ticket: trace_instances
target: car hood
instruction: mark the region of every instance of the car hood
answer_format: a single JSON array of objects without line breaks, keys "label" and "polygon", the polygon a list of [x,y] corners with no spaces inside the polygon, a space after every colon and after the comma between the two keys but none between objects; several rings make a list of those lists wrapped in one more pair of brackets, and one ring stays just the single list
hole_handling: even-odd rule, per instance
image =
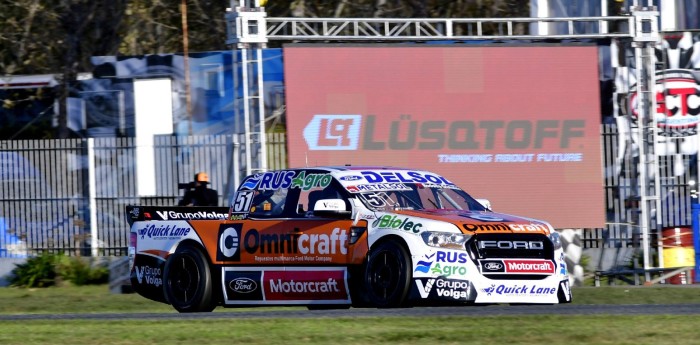
[{"label": "car hood", "polygon": [[548,235],[553,230],[550,224],[544,221],[506,214],[491,212],[473,212],[461,210],[398,210],[392,213],[409,216],[448,222],[456,225],[464,234],[493,233],[519,233],[542,234]]}]

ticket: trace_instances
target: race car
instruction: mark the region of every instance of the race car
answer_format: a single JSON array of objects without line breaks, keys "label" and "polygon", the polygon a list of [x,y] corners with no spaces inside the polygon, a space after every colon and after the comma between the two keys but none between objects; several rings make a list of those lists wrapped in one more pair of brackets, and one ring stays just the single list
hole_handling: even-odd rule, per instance
[{"label": "race car", "polygon": [[281,305],[302,305],[312,308],[380,307],[384,308],[420,305],[448,305],[540,303],[544,304],[569,303],[572,298],[560,235],[544,221],[493,212],[445,177],[433,172],[392,167],[340,166],[290,169],[258,173],[245,178],[233,197],[229,208],[126,206],[126,212],[131,227],[129,251],[132,289],[145,297],[172,305],[179,312],[211,311],[218,306],[229,307]]}]

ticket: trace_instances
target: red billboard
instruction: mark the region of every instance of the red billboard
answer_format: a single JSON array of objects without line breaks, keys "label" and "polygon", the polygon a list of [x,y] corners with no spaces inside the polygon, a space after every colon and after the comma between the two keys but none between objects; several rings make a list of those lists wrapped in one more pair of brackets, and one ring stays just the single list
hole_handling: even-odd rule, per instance
[{"label": "red billboard", "polygon": [[289,163],[291,167],[326,165],[384,165],[427,170],[441,174],[476,197],[489,199],[495,211],[548,220],[557,228],[596,228],[605,226],[601,151],[598,52],[596,46],[458,46],[454,45],[390,46],[369,46],[291,45],[284,48]]}]

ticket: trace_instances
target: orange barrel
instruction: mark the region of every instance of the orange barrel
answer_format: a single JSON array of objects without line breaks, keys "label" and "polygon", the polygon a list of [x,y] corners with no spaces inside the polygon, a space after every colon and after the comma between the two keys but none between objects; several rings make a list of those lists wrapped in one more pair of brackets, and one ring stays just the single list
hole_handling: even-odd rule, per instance
[{"label": "orange barrel", "polygon": [[[670,268],[674,267],[695,266],[695,252],[693,238],[692,228],[688,227],[672,227],[662,229],[663,259],[664,267]],[[694,280],[695,271],[694,269],[689,272],[684,272],[670,277],[667,281],[671,284],[692,284]]]}]

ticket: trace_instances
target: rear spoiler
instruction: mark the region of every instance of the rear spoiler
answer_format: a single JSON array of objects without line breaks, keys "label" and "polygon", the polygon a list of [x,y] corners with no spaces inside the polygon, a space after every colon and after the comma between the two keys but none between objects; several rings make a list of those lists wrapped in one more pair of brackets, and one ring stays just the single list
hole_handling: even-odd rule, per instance
[{"label": "rear spoiler", "polygon": [[142,221],[159,220],[163,221],[174,220],[227,220],[228,212],[228,207],[211,207],[171,206],[150,206],[128,205],[125,208],[127,220],[130,226],[137,221]]}]

